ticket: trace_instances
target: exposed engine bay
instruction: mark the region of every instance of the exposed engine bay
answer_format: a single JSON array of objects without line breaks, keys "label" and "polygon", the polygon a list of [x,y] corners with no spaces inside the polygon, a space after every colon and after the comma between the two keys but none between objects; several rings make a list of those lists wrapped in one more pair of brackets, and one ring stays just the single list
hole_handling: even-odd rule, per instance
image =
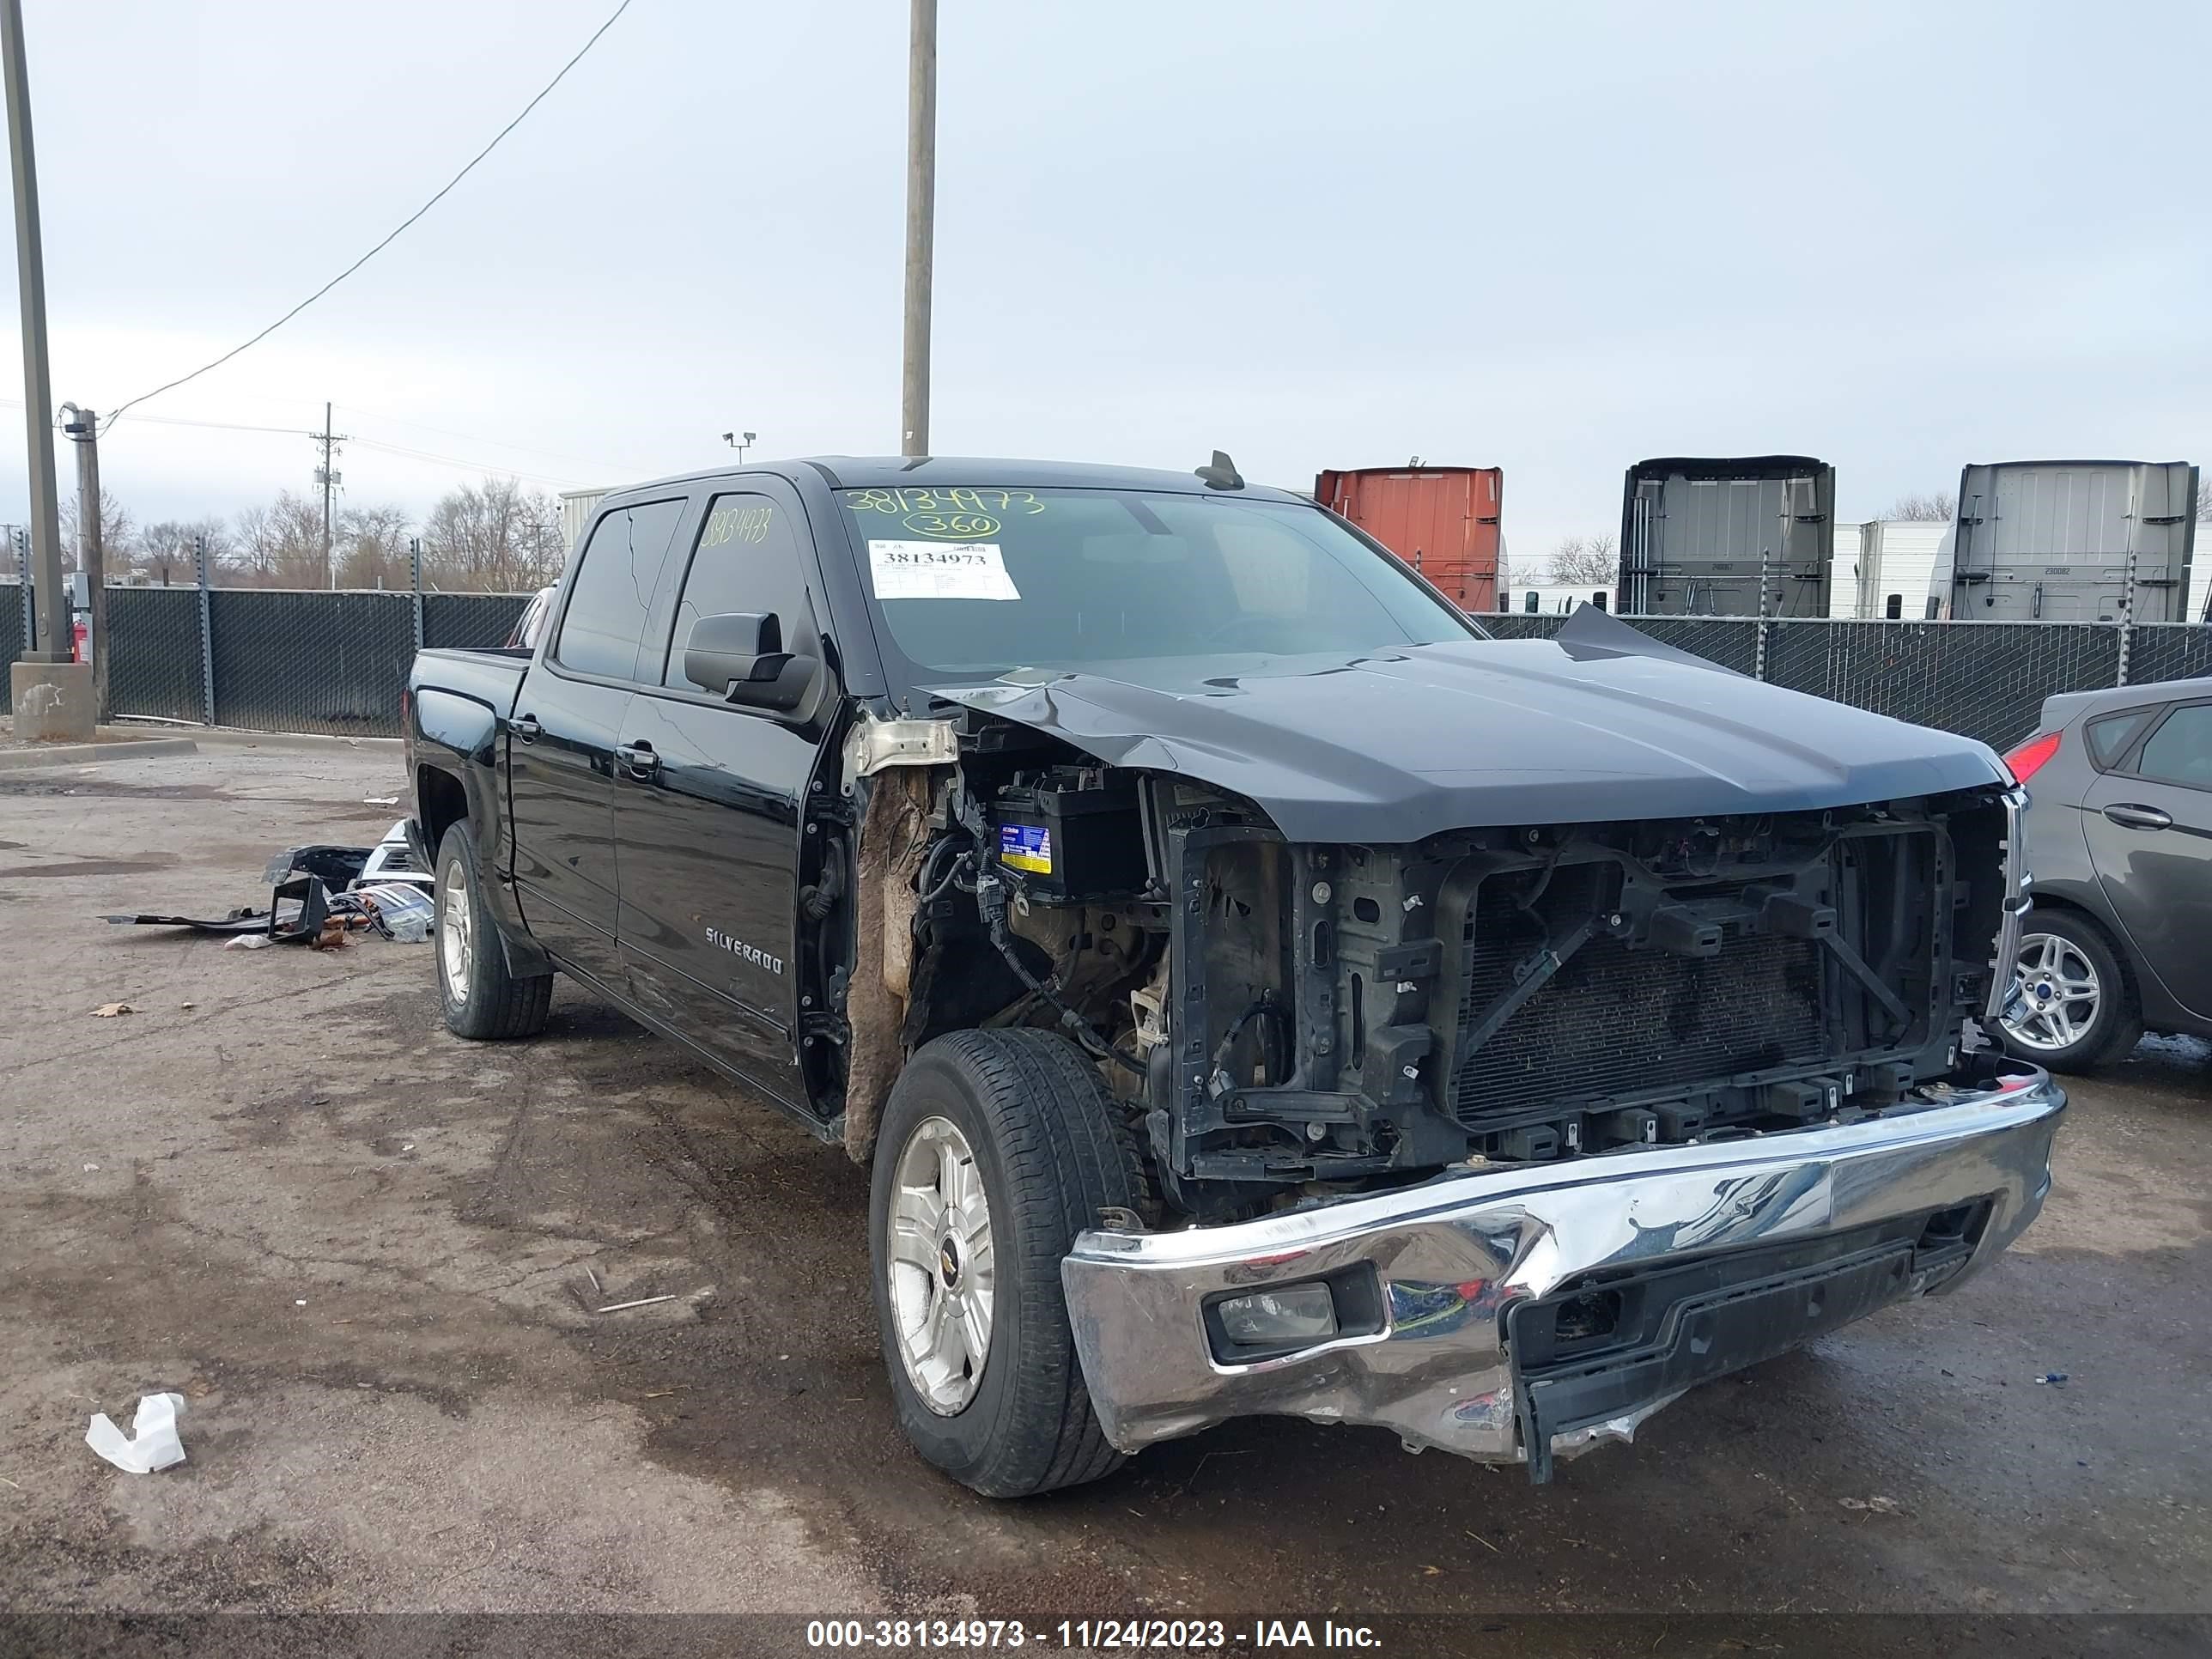
[{"label": "exposed engine bay", "polygon": [[[1798,813],[1453,830],[1404,845],[1289,842],[1253,803],[1184,776],[1102,763],[1056,736],[976,709],[941,720],[931,765],[906,773],[915,819],[900,855],[877,863],[900,1052],[962,1027],[1028,1024],[1062,1030],[1091,1053],[1129,1117],[1161,1212],[1212,1221],[1248,1216],[1288,1200],[1398,1184],[1457,1164],[1530,1164],[1863,1120],[1957,1067],[1962,1021],[1983,1006],[2000,914],[2005,819],[2001,785]],[[846,1006],[842,975],[828,988],[864,1049],[862,999]]]}]

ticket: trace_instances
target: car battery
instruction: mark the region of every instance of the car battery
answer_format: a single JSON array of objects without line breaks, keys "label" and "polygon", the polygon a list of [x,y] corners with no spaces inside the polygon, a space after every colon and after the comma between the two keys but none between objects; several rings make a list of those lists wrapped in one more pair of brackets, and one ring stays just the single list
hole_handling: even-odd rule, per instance
[{"label": "car battery", "polygon": [[1075,901],[1132,895],[1145,888],[1147,872],[1140,814],[1133,780],[1101,787],[1081,787],[1074,781],[1048,778],[1036,783],[1005,788],[997,794],[989,815],[998,865],[1016,875],[1025,890],[1037,897]]}]

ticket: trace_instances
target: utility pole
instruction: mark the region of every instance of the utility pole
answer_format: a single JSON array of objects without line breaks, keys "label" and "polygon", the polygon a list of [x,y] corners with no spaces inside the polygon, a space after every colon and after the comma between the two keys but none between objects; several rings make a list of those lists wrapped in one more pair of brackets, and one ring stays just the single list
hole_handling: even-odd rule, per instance
[{"label": "utility pole", "polygon": [[909,127],[902,415],[902,455],[920,456],[929,453],[929,415],[936,113],[937,0],[912,0],[909,76]]},{"label": "utility pole", "polygon": [[323,501],[323,550],[327,586],[334,590],[337,586],[332,538],[332,490],[341,481],[341,475],[333,471],[331,465],[337,446],[350,434],[336,434],[331,428],[332,405],[326,401],[325,426],[319,433],[308,434],[320,446],[321,463],[316,470],[315,477],[321,489]]},{"label": "utility pole", "polygon": [[25,661],[66,664],[71,658],[68,604],[62,572],[40,227],[21,0],[0,0],[0,56],[4,56],[5,105],[10,148],[23,351],[31,538],[37,593],[38,638],[25,641]]},{"label": "utility pole", "polygon": [[93,667],[94,720],[104,722],[109,716],[109,659],[104,560],[104,529],[97,449],[98,425],[96,412],[66,403],[62,406],[70,416],[62,429],[76,445],[79,500],[78,568],[87,577],[88,617],[88,656]]}]

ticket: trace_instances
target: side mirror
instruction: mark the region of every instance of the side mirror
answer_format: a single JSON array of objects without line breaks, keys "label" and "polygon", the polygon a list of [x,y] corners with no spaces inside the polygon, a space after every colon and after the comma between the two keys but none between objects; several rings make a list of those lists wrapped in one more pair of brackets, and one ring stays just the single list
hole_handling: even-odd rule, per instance
[{"label": "side mirror", "polygon": [[773,613],[732,613],[703,617],[695,623],[684,650],[686,680],[735,704],[781,711],[795,708],[803,699],[817,667],[814,658],[783,650],[780,618]]}]

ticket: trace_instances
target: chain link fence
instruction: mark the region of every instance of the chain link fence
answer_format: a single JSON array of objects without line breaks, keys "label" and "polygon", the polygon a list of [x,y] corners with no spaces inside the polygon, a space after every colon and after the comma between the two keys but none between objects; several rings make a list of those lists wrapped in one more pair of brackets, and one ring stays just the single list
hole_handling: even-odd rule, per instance
[{"label": "chain link fence", "polygon": [[219,590],[210,593],[210,629],[217,725],[351,736],[398,734],[400,698],[413,648],[412,596],[390,593]]},{"label": "chain link fence", "polygon": [[109,669],[109,701],[112,714],[210,724],[210,711],[205,708],[200,655],[200,615],[197,589],[112,587],[107,593],[107,624],[112,648]]},{"label": "chain link fence", "polygon": [[30,606],[35,596],[30,585],[16,580],[0,585],[0,659],[11,663],[21,658],[26,647],[26,630]]},{"label": "chain link fence", "polygon": [[2212,676],[2212,625],[2165,623],[2139,626],[2132,630],[2128,662],[2128,683],[2141,684],[2156,681]]},{"label": "chain link fence", "polygon": [[[386,737],[400,735],[399,698],[419,635],[425,646],[477,647],[502,644],[530,602],[530,594],[465,594],[111,586],[107,593],[109,709],[112,715],[307,733]],[[13,661],[23,653],[23,608],[19,584],[0,584],[0,661]]]},{"label": "chain link fence", "polygon": [[[2002,750],[2033,732],[2044,699],[2057,693],[2212,675],[2212,626],[2192,624],[2121,625],[2091,623],[1863,621],[1845,619],[1638,617],[1626,619],[1640,630],[1680,649],[1771,683],[1904,720],[1973,737]],[[1565,623],[1565,616],[1515,613],[1478,617],[1484,629],[1502,638],[1551,638]]]},{"label": "chain link fence", "polygon": [[[527,605],[531,595],[112,587],[108,594],[112,713],[269,730],[366,736],[398,735],[400,696],[417,637],[427,647],[482,647],[502,643]],[[2212,675],[2212,625],[1652,617],[1628,620],[1667,643],[1748,676],[1888,715],[1968,735],[2003,749],[2033,731],[2044,698],[2060,692]],[[1507,612],[1478,618],[1491,634],[1506,639],[1552,638],[1567,619],[1562,616]],[[0,584],[0,660],[13,660],[22,650],[23,608],[19,584]]]},{"label": "chain link fence", "polygon": [[2118,626],[2091,623],[1923,622],[1778,619],[1769,622],[1765,677],[1771,683],[1908,720],[1972,736],[2002,750],[2033,732],[2047,696],[2118,684],[2121,634]]},{"label": "chain link fence", "polygon": [[482,648],[499,647],[507,640],[532,598],[530,594],[458,594],[434,593],[422,596],[423,643],[429,647]]}]

